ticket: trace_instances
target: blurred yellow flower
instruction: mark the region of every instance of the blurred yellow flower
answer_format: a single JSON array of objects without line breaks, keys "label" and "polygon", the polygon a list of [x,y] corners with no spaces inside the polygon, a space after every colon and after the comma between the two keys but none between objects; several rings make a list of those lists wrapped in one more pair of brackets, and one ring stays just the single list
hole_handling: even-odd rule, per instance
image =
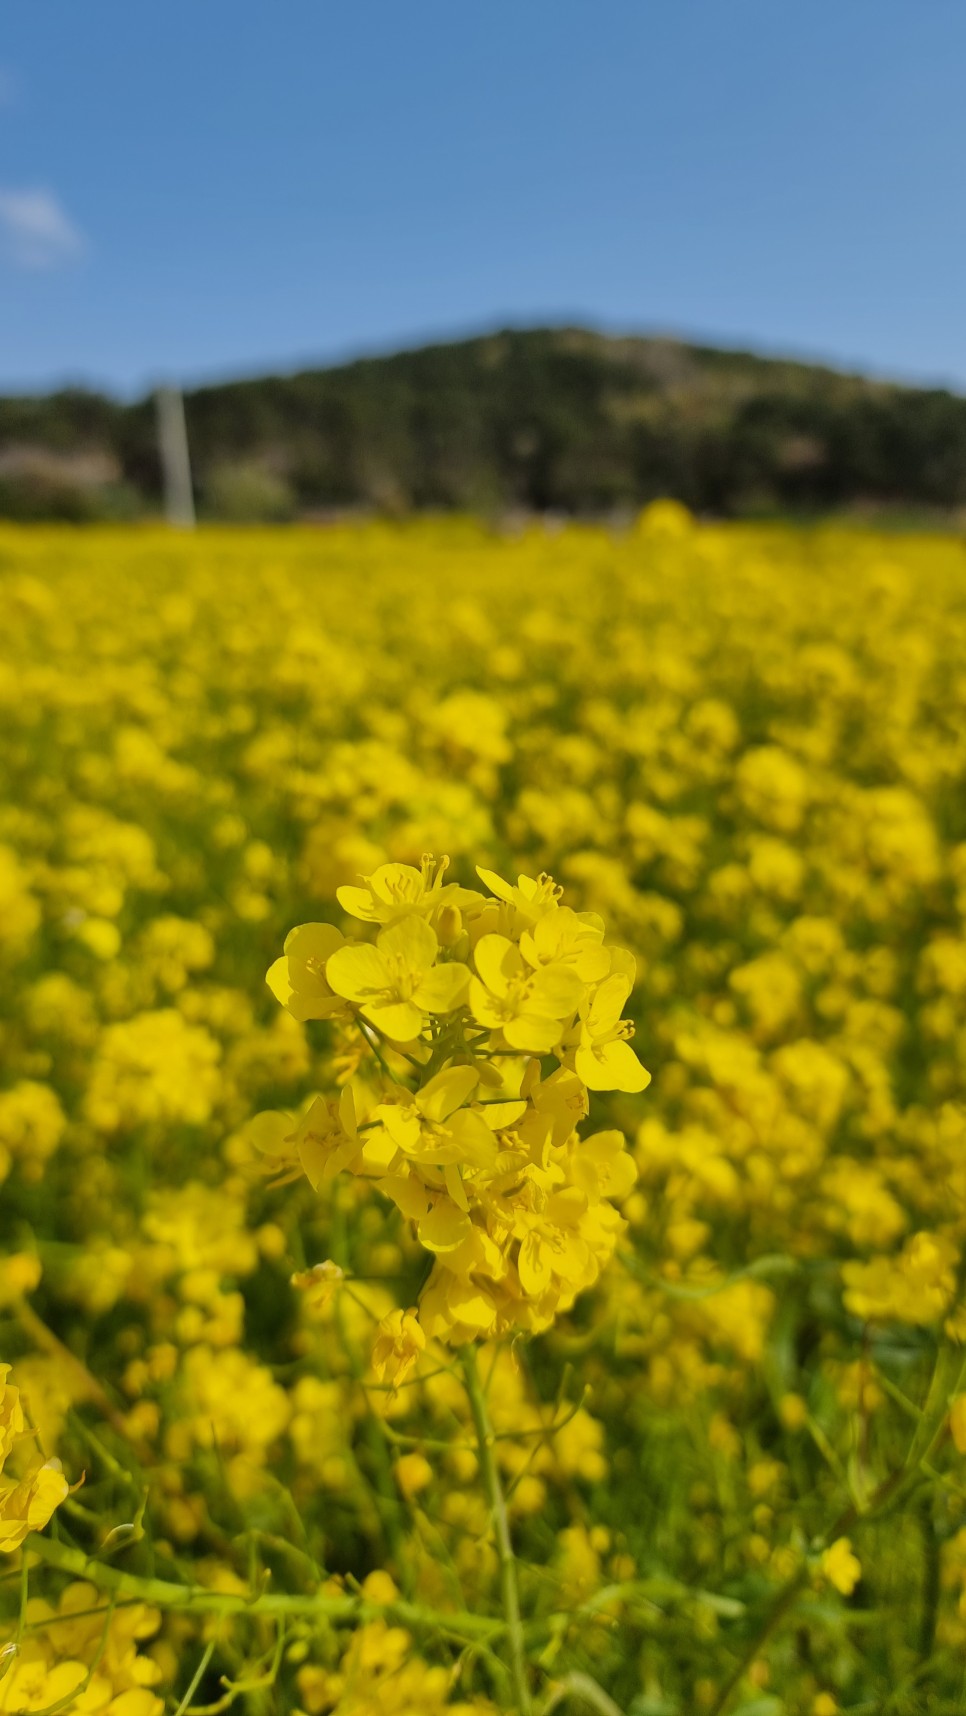
[{"label": "blurred yellow flower", "polygon": [[850,1539],[846,1537],[840,1537],[824,1551],[821,1560],[822,1573],[843,1596],[851,1596],[862,1575],[862,1565],[853,1551]]}]

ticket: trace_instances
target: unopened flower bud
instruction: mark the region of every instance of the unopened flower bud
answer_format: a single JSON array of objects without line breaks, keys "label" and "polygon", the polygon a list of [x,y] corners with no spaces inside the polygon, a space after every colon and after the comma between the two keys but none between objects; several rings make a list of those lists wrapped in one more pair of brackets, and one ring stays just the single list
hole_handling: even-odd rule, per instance
[{"label": "unopened flower bud", "polygon": [[462,914],[458,907],[448,903],[441,907],[437,919],[437,935],[440,945],[451,949],[462,933],[463,925]]}]

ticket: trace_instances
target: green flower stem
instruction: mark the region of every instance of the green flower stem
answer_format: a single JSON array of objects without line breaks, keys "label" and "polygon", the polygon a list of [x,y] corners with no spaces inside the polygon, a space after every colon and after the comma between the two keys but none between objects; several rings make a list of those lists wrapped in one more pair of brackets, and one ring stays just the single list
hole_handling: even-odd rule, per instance
[{"label": "green flower stem", "polygon": [[923,1547],[923,1583],[918,1650],[919,1664],[926,1667],[934,1654],[942,1585],[941,1545],[934,1525],[932,1499],[927,1495],[919,1509],[919,1521]]},{"label": "green flower stem", "polygon": [[809,1569],[807,1563],[803,1563],[777,1594],[760,1628],[748,1645],[741,1658],[722,1688],[711,1712],[711,1716],[722,1716],[746,1673],[809,1581]]},{"label": "green flower stem", "polygon": [[125,1425],[123,1415],[115,1406],[104,1388],[83,1363],[43,1321],[26,1299],[22,1297],[16,1300],[13,1308],[22,1329],[41,1352],[48,1354],[73,1379],[77,1394],[93,1403],[125,1442],[134,1447],[139,1459],[144,1463],[151,1463],[151,1451],[131,1437]]},{"label": "green flower stem", "polygon": [[443,1632],[467,1644],[497,1638],[505,1629],[502,1622],[463,1611],[439,1611],[403,1600],[381,1605],[356,1594],[291,1595],[284,1593],[265,1593],[250,1598],[155,1578],[140,1577],[87,1556],[82,1550],[34,1533],[25,1540],[24,1553],[77,1579],[86,1580],[121,1601],[140,1602],[157,1608],[202,1614],[326,1619],[332,1621],[369,1621],[382,1618],[412,1629]]},{"label": "green flower stem", "polygon": [[516,1564],[510,1533],[507,1509],[495,1455],[495,1440],[489,1420],[484,1393],[480,1381],[475,1347],[469,1342],[460,1352],[463,1374],[476,1433],[481,1470],[492,1516],[500,1571],[501,1596],[510,1658],[510,1670],[519,1716],[529,1716],[532,1708],[528,1683],[525,1642],[520,1612]]},{"label": "green flower stem", "polygon": [[[853,1501],[812,1545],[813,1552],[819,1552],[849,1531],[882,1514],[915,1487],[926,1465],[946,1435],[950,1400],[961,1390],[966,1379],[966,1359],[960,1347],[944,1343],[938,1351],[925,1403],[919,1416],[905,1460],[878,1487],[865,1505]],[[762,1624],[724,1685],[709,1716],[722,1716],[744,1675],[809,1581],[810,1568],[804,1561],[777,1594]]]},{"label": "green flower stem", "polygon": [[[364,1371],[346,1326],[339,1294],[335,1296],[334,1310],[338,1337],[352,1377],[362,1396],[365,1410],[365,1431],[374,1470],[374,1500],[388,1551],[394,1562],[397,1578],[407,1598],[412,1595],[412,1572],[402,1527],[402,1510],[393,1476],[389,1451],[382,1421],[373,1410],[366,1385]],[[335,1262],[346,1269],[346,1256],[344,1210],[339,1190],[333,1189],[331,1240]],[[367,1311],[364,1301],[354,1300]]]},{"label": "green flower stem", "polygon": [[580,1671],[573,1671],[555,1685],[543,1707],[543,1716],[548,1716],[551,1711],[560,1705],[573,1699],[590,1706],[602,1716],[623,1716],[621,1709],[604,1691],[590,1675]]},{"label": "green flower stem", "polygon": [[904,1498],[920,1479],[924,1465],[928,1464],[947,1435],[950,1402],[962,1389],[966,1374],[966,1357],[960,1347],[944,1343],[938,1351],[926,1399],[904,1461],[876,1490],[865,1507],[853,1502],[824,1535],[823,1543],[832,1542],[854,1526],[885,1511],[887,1507]]}]

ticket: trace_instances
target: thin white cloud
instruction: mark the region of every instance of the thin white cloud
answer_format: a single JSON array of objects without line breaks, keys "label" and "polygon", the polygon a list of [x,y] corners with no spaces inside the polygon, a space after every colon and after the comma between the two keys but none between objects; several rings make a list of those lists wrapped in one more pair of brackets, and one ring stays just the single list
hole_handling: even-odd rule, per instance
[{"label": "thin white cloud", "polygon": [[0,190],[0,246],[5,257],[19,267],[30,269],[51,269],[75,259],[85,248],[83,236],[65,212],[56,196],[43,188]]}]

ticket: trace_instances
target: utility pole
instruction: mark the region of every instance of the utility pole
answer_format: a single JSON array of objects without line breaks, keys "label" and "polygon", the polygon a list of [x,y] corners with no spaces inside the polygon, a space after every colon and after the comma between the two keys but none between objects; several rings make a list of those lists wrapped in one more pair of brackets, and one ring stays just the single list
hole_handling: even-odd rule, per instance
[{"label": "utility pole", "polygon": [[180,389],[162,386],[156,393],[159,438],[163,480],[165,515],[169,525],[181,528],[193,528],[196,522],[191,475],[190,459],[183,399]]}]

